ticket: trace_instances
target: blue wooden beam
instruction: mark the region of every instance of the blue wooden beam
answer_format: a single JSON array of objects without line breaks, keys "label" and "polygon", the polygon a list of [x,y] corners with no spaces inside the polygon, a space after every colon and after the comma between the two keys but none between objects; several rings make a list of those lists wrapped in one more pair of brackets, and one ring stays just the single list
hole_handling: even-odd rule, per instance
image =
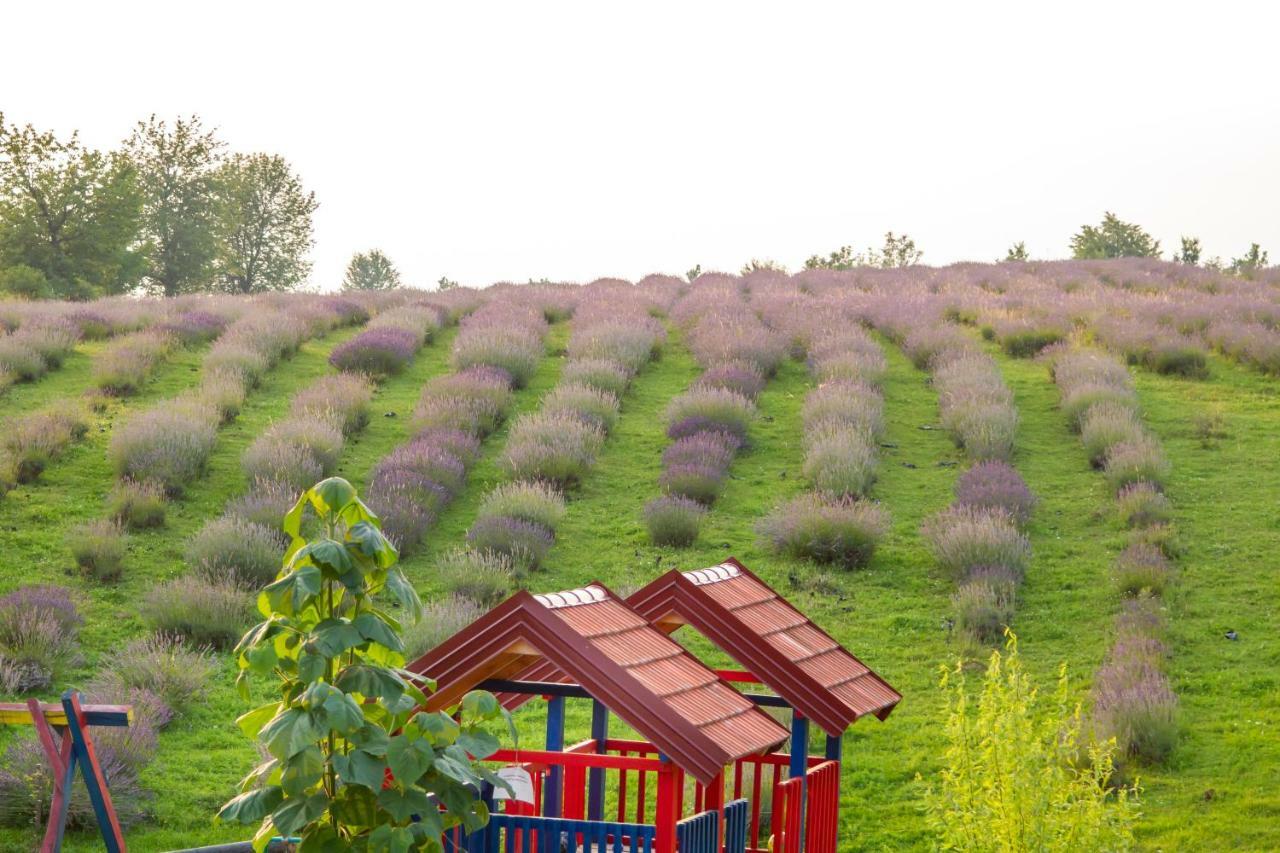
[{"label": "blue wooden beam", "polygon": [[[588,792],[587,819],[596,821],[603,820],[605,784],[605,768],[590,768],[588,775]],[[605,753],[608,734],[609,711],[599,700],[593,700],[592,711],[591,736],[596,742],[597,752]]]},{"label": "blue wooden beam", "polygon": [[[565,743],[565,698],[561,696],[552,696],[547,702],[547,712],[545,750],[558,752],[563,750]],[[546,777],[543,799],[543,815],[549,817],[561,817],[563,782],[563,766],[552,766]]]}]

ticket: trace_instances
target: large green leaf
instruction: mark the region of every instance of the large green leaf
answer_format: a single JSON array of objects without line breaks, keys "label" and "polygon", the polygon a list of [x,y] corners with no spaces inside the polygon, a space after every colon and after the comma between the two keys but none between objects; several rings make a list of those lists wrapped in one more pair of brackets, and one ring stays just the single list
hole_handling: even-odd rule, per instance
[{"label": "large green leaf", "polygon": [[296,754],[285,762],[281,780],[281,786],[287,796],[294,797],[300,796],[320,781],[325,769],[325,758],[319,747],[313,745]]},{"label": "large green leaf", "polygon": [[415,815],[421,815],[432,809],[432,805],[423,790],[411,788],[404,790],[395,787],[391,787],[381,791],[378,795],[378,804],[399,821],[406,821]]},{"label": "large green leaf", "polygon": [[289,836],[295,834],[308,823],[323,814],[328,805],[328,798],[323,794],[317,793],[301,797],[286,798],[280,806],[273,811],[272,820],[281,835]]},{"label": "large green leaf", "polygon": [[362,785],[376,791],[380,789],[384,781],[387,764],[383,759],[372,755],[362,750],[354,750],[345,755],[339,754],[332,757],[333,764],[340,777],[345,783]]},{"label": "large green leaf", "polygon": [[398,568],[391,568],[388,572],[386,584],[387,589],[395,596],[400,605],[410,611],[415,622],[422,618],[423,608],[421,601],[416,591]]},{"label": "large green leaf", "polygon": [[458,724],[453,718],[442,712],[420,712],[413,717],[409,728],[418,731],[435,746],[444,746],[454,743],[460,734],[460,728]]},{"label": "large green leaf", "polygon": [[309,492],[309,496],[318,513],[323,517],[327,515],[341,513],[356,497],[356,491],[350,483],[341,477],[330,477],[315,485]]},{"label": "large green leaf", "polygon": [[349,621],[339,618],[331,618],[323,621],[313,630],[309,651],[314,651],[328,658],[335,658],[350,648],[360,645],[366,641],[362,632]]},{"label": "large green leaf", "polygon": [[355,732],[348,735],[348,740],[354,745],[375,756],[385,756],[389,743],[390,738],[386,731],[378,725],[366,724]]},{"label": "large green leaf", "polygon": [[351,849],[350,843],[342,838],[332,826],[326,822],[314,824],[303,833],[297,849],[298,853],[345,853]]},{"label": "large green leaf", "polygon": [[322,587],[322,573],[318,567],[310,565],[303,565],[264,588],[259,597],[259,610],[266,606],[266,616],[275,613],[291,616],[303,609],[310,600],[319,594]]},{"label": "large green leaf", "polygon": [[351,555],[342,543],[328,538],[311,541],[294,554],[290,564],[290,568],[304,564],[308,562],[328,571],[333,576],[341,576],[351,571],[355,566]]},{"label": "large green leaf", "polygon": [[403,651],[404,647],[403,642],[394,629],[380,615],[373,612],[366,611],[357,615],[352,624],[363,638],[398,652]]},{"label": "large green leaf", "polygon": [[322,713],[327,726],[343,735],[359,730],[365,723],[363,709],[351,696],[335,690],[333,694],[326,698],[322,707]]},{"label": "large green leaf", "polygon": [[491,733],[479,730],[461,732],[457,740],[458,744],[477,760],[486,758],[499,750],[501,745],[497,738]]},{"label": "large green leaf", "polygon": [[360,553],[374,561],[379,568],[388,568],[395,563],[398,557],[397,551],[376,526],[366,521],[360,521],[349,528],[348,537],[352,544],[357,547]]},{"label": "large green leaf", "polygon": [[242,732],[250,739],[256,739],[263,726],[280,712],[280,702],[274,702],[256,708],[238,717],[236,721]]},{"label": "large green leaf", "polygon": [[378,786],[372,789],[356,785],[346,784],[341,787],[337,796],[330,806],[330,811],[342,824],[356,832],[373,827],[386,820],[385,813],[380,811],[377,804],[376,793],[381,786],[380,781]]},{"label": "large green leaf", "polygon": [[435,759],[435,753],[428,741],[421,739],[411,739],[405,735],[398,735],[391,738],[388,746],[387,761],[393,775],[398,783],[403,786],[413,785],[431,768]]},{"label": "large green leaf", "polygon": [[268,786],[243,793],[226,803],[218,813],[218,819],[245,824],[253,823],[261,820],[276,809],[283,800],[284,794],[280,786]]},{"label": "large green leaf", "polygon": [[380,668],[361,664],[355,664],[344,668],[335,681],[335,686],[347,693],[356,693],[367,698],[377,698],[394,703],[405,693],[407,686],[398,676],[391,672]]},{"label": "large green leaf", "polygon": [[263,726],[260,734],[260,738],[270,753],[281,760],[287,760],[314,743],[323,734],[313,725],[310,715],[300,708],[291,708],[283,711]]}]

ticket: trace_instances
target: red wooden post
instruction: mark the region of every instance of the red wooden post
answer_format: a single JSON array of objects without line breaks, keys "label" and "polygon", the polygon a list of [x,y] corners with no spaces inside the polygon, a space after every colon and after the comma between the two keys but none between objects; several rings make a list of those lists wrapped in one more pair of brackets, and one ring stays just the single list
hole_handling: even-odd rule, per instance
[{"label": "red wooden post", "polygon": [[657,798],[655,818],[656,832],[654,853],[676,853],[677,833],[677,824],[680,818],[678,794],[683,790],[683,773],[679,767],[668,761],[657,772]]}]

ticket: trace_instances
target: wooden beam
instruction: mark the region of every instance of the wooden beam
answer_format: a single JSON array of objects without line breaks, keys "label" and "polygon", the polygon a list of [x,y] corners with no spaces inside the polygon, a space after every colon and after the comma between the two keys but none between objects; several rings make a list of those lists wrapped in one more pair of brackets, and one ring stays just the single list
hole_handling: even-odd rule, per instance
[{"label": "wooden beam", "polygon": [[[86,705],[82,707],[86,724],[92,726],[125,727],[133,721],[133,711],[131,706],[111,705]],[[30,709],[26,703],[0,703],[0,725],[34,725]],[[66,712],[61,705],[41,704],[39,709],[48,725],[66,727],[68,723]]]}]

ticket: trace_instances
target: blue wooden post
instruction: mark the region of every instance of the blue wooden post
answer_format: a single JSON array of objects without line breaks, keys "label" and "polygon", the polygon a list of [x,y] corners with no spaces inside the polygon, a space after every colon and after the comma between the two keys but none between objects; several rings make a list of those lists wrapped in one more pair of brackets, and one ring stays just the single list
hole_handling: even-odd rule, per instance
[{"label": "blue wooden post", "polygon": [[[605,781],[605,768],[590,768],[588,776],[588,801],[587,816],[588,820],[599,821],[603,819]],[[609,711],[599,700],[593,700],[592,710],[591,736],[596,742],[597,752],[602,753],[606,751]]]},{"label": "blue wooden post", "polygon": [[808,794],[806,778],[809,735],[809,721],[793,709],[791,732],[790,778],[800,777],[801,792],[799,821],[800,831],[800,849],[804,849],[804,840],[805,830],[804,821]]},{"label": "blue wooden post", "polygon": [[[561,696],[552,696],[547,703],[547,715],[545,749],[552,752],[562,751],[565,744],[565,698]],[[553,766],[548,772],[544,788],[543,803],[543,815],[550,817],[561,817],[563,782],[563,766]]]},{"label": "blue wooden post", "polygon": [[842,761],[842,736],[838,735],[827,735],[826,740],[825,758],[828,760],[838,761]]},{"label": "blue wooden post", "polygon": [[72,752],[67,764],[64,778],[65,792],[59,816],[59,827],[64,826],[76,765],[80,766],[89,796],[105,846],[109,853],[122,853],[125,849],[123,836],[95,750],[86,730],[86,719],[80,703],[78,693],[69,689],[63,694],[61,703],[67,719],[67,727],[72,739]]}]

